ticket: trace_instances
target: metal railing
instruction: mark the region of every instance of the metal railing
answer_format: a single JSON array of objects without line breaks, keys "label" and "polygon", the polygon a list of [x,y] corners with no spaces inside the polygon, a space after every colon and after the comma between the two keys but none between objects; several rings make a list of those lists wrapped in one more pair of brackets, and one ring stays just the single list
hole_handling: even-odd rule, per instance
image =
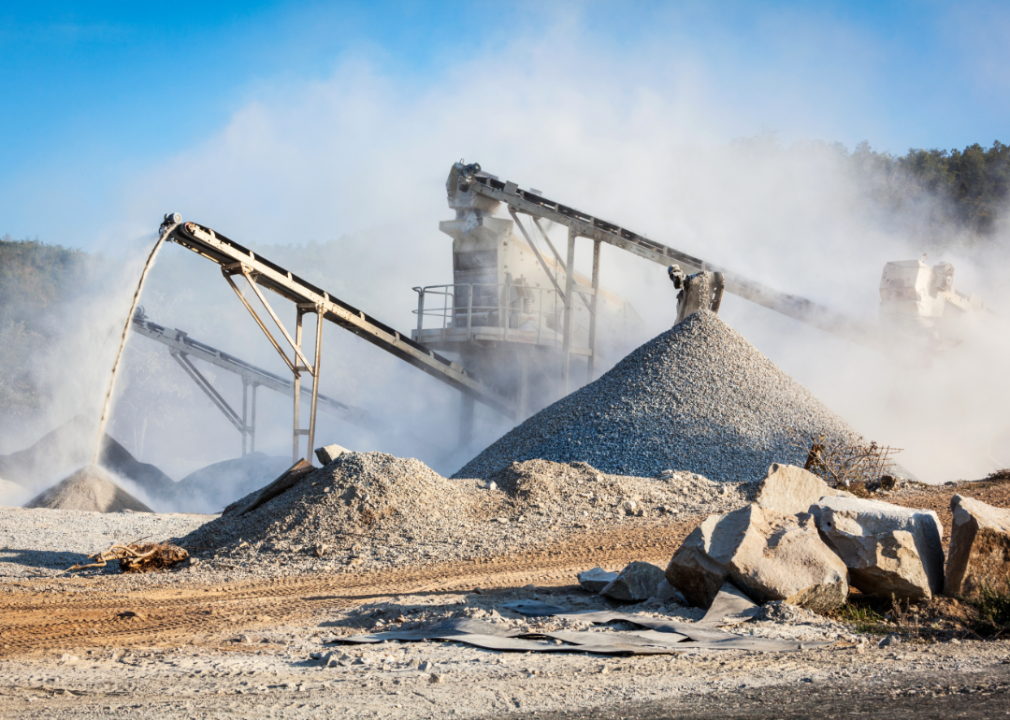
[{"label": "metal railing", "polygon": [[[522,341],[540,344],[561,345],[564,303],[556,290],[522,285],[473,283],[424,286],[412,288],[418,295],[418,307],[414,312],[417,316],[417,338],[425,330],[441,330],[443,335],[472,341],[480,328],[502,328],[504,340],[508,340],[511,334],[522,332]],[[436,302],[433,307],[428,296],[434,296]],[[584,329],[577,322],[575,330]],[[535,339],[529,334],[535,330]]]}]

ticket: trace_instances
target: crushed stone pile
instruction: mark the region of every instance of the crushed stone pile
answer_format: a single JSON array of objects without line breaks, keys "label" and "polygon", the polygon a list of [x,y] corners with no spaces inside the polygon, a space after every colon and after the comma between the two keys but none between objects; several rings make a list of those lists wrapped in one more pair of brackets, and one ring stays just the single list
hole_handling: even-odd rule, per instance
[{"label": "crushed stone pile", "polygon": [[[25,449],[0,457],[0,476],[36,491],[46,487],[73,470],[92,461],[97,425],[95,421],[79,415],[48,433]],[[121,476],[136,482],[147,494],[156,499],[172,498],[176,483],[156,466],[138,460],[111,436],[105,433],[98,464]]]},{"label": "crushed stone pile", "polygon": [[82,468],[25,504],[24,508],[43,508],[108,513],[129,511],[138,512],[153,512],[149,507],[118,486],[107,472],[98,466],[89,465]]},{"label": "crushed stone pile", "polygon": [[759,480],[772,462],[803,465],[806,453],[792,444],[791,439],[820,435],[849,439],[860,437],[853,429],[713,313],[703,310],[636,349],[600,378],[551,405],[508,432],[453,475],[458,478],[489,478],[513,462],[539,458],[565,463],[585,462],[606,473],[651,477],[668,468],[696,473],[720,482]]},{"label": "crushed stone pile", "polygon": [[0,478],[0,506],[20,506],[30,497],[31,493],[24,487],[16,483]]},{"label": "crushed stone pile", "polygon": [[602,474],[585,463],[569,465],[539,460],[514,464],[502,470],[491,481],[444,478],[416,459],[398,458],[384,453],[348,453],[305,476],[288,490],[247,513],[226,513],[177,541],[200,559],[256,564],[258,573],[272,565],[309,565],[317,569],[362,568],[375,569],[496,556],[536,546],[588,528],[632,522],[661,522],[738,507],[752,492],[751,487],[715,483],[691,473],[670,473],[662,480]]}]

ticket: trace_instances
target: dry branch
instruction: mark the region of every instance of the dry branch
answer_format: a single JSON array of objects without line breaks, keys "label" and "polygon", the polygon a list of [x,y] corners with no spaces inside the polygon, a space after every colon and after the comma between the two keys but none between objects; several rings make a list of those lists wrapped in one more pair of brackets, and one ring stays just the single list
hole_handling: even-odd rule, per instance
[{"label": "dry branch", "polygon": [[109,550],[92,555],[88,559],[94,561],[88,564],[75,564],[64,572],[69,572],[91,568],[106,567],[109,561],[119,560],[121,572],[146,572],[168,568],[188,559],[189,555],[185,549],[166,543],[149,543],[143,544],[113,545]]}]

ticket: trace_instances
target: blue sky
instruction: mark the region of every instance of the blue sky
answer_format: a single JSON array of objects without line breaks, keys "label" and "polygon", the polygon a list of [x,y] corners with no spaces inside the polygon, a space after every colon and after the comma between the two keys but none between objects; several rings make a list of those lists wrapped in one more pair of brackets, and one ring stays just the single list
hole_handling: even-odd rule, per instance
[{"label": "blue sky", "polygon": [[[615,86],[637,85],[660,98],[677,91],[655,67],[694,69],[717,128],[709,141],[773,130],[785,141],[814,138],[853,144],[865,138],[875,147],[901,153],[910,147],[954,147],[1009,139],[1008,13],[1000,4],[890,3],[661,3],[657,2],[503,3],[475,0],[471,2],[5,3],[0,13],[0,232],[88,248],[130,213],[122,197],[156,168],[213,143],[249,106],[296,103],[299,90],[330,81],[348,63],[359,62],[406,107],[433,88],[461,81],[456,72],[475,57],[485,59],[461,82],[508,83],[525,46],[557,44],[552,38],[574,38],[571,52],[599,62],[584,73],[613,70]],[[514,82],[527,80],[549,94],[552,68],[530,64]],[[565,78],[578,78],[578,67],[565,69]],[[492,122],[488,133],[506,132]],[[602,95],[593,102],[617,101]]]}]

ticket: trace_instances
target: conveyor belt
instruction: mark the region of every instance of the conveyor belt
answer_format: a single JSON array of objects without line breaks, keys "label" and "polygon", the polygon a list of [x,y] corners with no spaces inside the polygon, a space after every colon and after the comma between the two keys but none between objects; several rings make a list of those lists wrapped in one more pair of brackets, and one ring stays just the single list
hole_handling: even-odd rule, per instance
[{"label": "conveyor belt", "polygon": [[[245,382],[262,386],[284,395],[291,396],[293,389],[292,381],[251,364],[192,338],[184,331],[164,327],[144,318],[135,317],[132,322],[131,329],[141,335],[164,344],[172,351],[197,358],[242,377]],[[320,407],[330,413],[357,425],[372,423],[366,411],[319,393],[318,400]],[[311,395],[310,388],[304,386],[301,390],[303,395]]]},{"label": "conveyor belt", "polygon": [[268,289],[297,304],[309,304],[320,308],[325,319],[349,331],[508,417],[515,419],[516,409],[513,401],[474,377],[459,364],[451,361],[308,282],[207,227],[190,222],[178,224],[167,238],[217,263],[226,274],[238,274],[245,268],[258,285]]},{"label": "conveyor belt", "polygon": [[570,228],[579,236],[602,241],[664,266],[677,264],[689,272],[708,271],[724,273],[726,291],[768,308],[859,344],[874,348],[878,345],[875,332],[867,325],[803,297],[780,292],[765,285],[652,240],[619,226],[518,187],[515,183],[501,181],[479,170],[479,166],[465,166],[477,170],[460,176],[459,182],[470,184],[468,189],[482,196],[504,203],[520,212],[550,220]]}]

